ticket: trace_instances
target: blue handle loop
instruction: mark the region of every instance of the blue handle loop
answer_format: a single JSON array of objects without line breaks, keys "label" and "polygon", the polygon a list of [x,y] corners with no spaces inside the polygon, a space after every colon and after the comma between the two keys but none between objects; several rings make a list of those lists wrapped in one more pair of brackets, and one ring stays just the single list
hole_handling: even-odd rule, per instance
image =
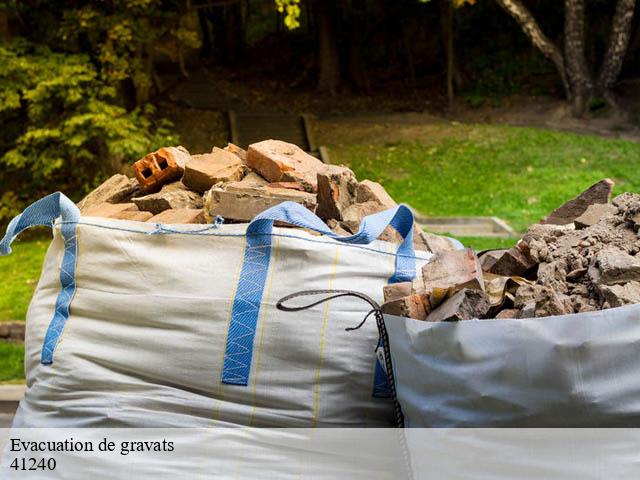
[{"label": "blue handle loop", "polygon": [[72,201],[59,191],[37,201],[28,207],[10,222],[4,237],[0,242],[0,255],[4,256],[11,253],[11,244],[20,232],[37,225],[53,227],[54,221],[58,218],[62,218],[61,231],[64,242],[64,252],[60,272],[61,289],[56,300],[54,314],[46,333],[41,353],[41,364],[53,364],[53,355],[58,342],[70,314],[70,305],[76,290],[76,274],[77,242],[76,229],[77,223],[80,218],[80,211]]},{"label": "blue handle loop", "polygon": [[380,236],[389,224],[398,231],[403,238],[403,242],[398,249],[395,272],[389,281],[391,283],[411,280],[415,277],[416,263],[413,246],[413,215],[409,208],[403,205],[364,218],[357,233],[346,237],[341,237],[330,230],[324,222],[302,205],[292,202],[284,202],[258,215],[248,226],[245,254],[233,303],[224,358],[221,382],[226,384],[247,386],[249,379],[256,329],[270,262],[271,250],[271,235],[274,221],[280,221],[319,232],[344,243],[355,244],[369,244]]},{"label": "blue handle loop", "polygon": [[394,283],[412,280],[415,276],[416,263],[413,242],[413,232],[414,218],[412,212],[407,206],[403,205],[368,216],[364,218],[357,233],[350,236],[342,237],[334,232],[316,215],[300,204],[288,201],[271,208],[256,216],[247,229],[247,237],[271,234],[274,221],[280,221],[312,230],[331,237],[343,243],[354,244],[368,244],[379,238],[387,226],[391,226],[402,236],[403,240],[397,251],[396,258],[396,271],[388,283]]},{"label": "blue handle loop", "polygon": [[70,199],[60,192],[56,192],[45,197],[33,203],[11,221],[8,226],[5,236],[0,242],[0,255],[3,256],[10,254],[12,250],[10,246],[20,232],[34,226],[47,226],[51,227],[56,219],[61,217],[64,223],[74,223],[78,221],[80,217],[80,211]]}]

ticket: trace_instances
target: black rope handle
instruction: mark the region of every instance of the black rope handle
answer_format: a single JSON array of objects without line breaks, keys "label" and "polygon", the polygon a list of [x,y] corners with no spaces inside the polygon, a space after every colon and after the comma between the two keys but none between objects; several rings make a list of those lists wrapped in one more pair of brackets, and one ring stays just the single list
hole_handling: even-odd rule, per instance
[{"label": "black rope handle", "polygon": [[[366,321],[371,315],[375,316],[381,344],[383,349],[386,373],[393,401],[396,426],[400,428],[404,428],[404,416],[397,398],[397,394],[395,384],[395,379],[392,366],[388,334],[384,322],[383,313],[378,303],[367,295],[356,291],[346,290],[310,290],[302,291],[287,295],[276,302],[276,308],[282,311],[289,312],[296,312],[308,309],[328,301],[343,297],[354,297],[362,300],[368,303],[372,308],[365,316],[358,326],[345,329],[348,331],[356,330],[362,327]],[[292,299],[319,295],[328,295],[314,302],[298,306],[289,306],[284,304]]]}]

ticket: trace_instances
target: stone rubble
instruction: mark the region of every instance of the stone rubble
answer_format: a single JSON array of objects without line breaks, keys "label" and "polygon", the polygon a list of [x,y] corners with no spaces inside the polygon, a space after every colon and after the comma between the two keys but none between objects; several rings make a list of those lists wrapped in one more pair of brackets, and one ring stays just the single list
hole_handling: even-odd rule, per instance
[{"label": "stone rubble", "polygon": [[[422,281],[432,312],[423,319],[421,311],[416,318],[431,321],[455,321],[473,318],[524,319],[589,312],[631,304],[640,303],[640,194],[624,193],[609,202],[614,184],[611,180],[605,178],[557,209],[539,223],[531,226],[514,248],[482,252],[478,260],[470,250],[436,254],[422,269]],[[385,288],[385,300],[398,305],[403,298],[411,298],[415,293],[409,286],[400,284]]]}]

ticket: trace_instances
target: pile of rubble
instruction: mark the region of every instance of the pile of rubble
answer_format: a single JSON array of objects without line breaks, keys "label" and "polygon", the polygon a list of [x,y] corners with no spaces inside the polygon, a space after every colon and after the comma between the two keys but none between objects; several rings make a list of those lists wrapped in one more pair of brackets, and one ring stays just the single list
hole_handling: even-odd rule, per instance
[{"label": "pile of rubble", "polygon": [[[356,233],[364,216],[397,206],[394,201],[379,183],[365,180],[359,182],[351,170],[343,166],[327,165],[295,145],[275,140],[267,140],[250,145],[247,151],[230,143],[224,148],[214,147],[210,153],[191,155],[184,147],[166,147],[150,153],[133,165],[134,179],[121,174],[114,175],[79,203],[82,215],[167,224],[211,223],[218,215],[228,222],[248,222],[261,212],[284,201],[292,201],[303,205],[325,220],[332,230],[342,236]],[[453,246],[445,239],[435,235],[427,234],[416,228],[414,242],[417,249],[435,252],[450,250]],[[389,227],[380,239],[398,243],[402,238]]]},{"label": "pile of rubble", "polygon": [[423,268],[421,278],[411,283],[400,283],[385,287],[385,313],[430,321],[450,321],[491,318],[503,319],[541,317],[595,311],[640,302],[640,195],[625,192],[610,202],[613,182],[605,178],[553,212],[538,224],[532,225],[517,245],[509,249],[482,252],[477,255],[472,250],[440,252]]}]

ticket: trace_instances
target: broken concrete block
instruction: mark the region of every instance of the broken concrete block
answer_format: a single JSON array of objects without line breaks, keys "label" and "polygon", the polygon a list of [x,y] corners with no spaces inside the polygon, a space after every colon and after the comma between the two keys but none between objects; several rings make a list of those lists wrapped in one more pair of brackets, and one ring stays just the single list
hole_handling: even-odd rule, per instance
[{"label": "broken concrete block", "polygon": [[396,207],[397,203],[393,199],[386,191],[382,185],[376,182],[369,180],[364,180],[358,184],[356,190],[356,203],[363,203],[372,201],[377,203],[383,208],[380,210],[384,210]]},{"label": "broken concrete block", "polygon": [[630,304],[640,303],[640,282],[634,281],[621,285],[601,285],[598,289],[604,300],[606,302],[612,307],[617,307]]},{"label": "broken concrete block", "polygon": [[132,201],[137,205],[140,210],[150,212],[155,215],[160,213],[165,210],[186,208],[195,209],[199,209],[203,207],[203,200],[201,195],[186,188],[182,182],[176,182],[163,186],[159,192],[141,197],[135,198]]},{"label": "broken concrete block", "polygon": [[442,236],[424,232],[418,224],[414,224],[414,248],[417,250],[425,250],[434,253],[439,253],[439,252],[455,250],[456,248],[451,241]]},{"label": "broken concrete block", "polygon": [[495,319],[513,319],[517,318],[519,312],[515,309],[505,309],[501,311],[495,316]]},{"label": "broken concrete block", "polygon": [[218,214],[226,219],[241,221],[250,221],[258,214],[285,201],[292,201],[303,205],[313,211],[316,205],[316,195],[310,193],[287,189],[270,188],[247,185],[242,182],[233,182],[226,184],[220,184],[211,188],[205,196],[205,219],[210,223]]},{"label": "broken concrete block", "polygon": [[114,216],[126,211],[131,212],[138,212],[138,208],[135,204],[131,203],[119,204],[103,203],[86,209],[83,213],[84,216],[100,217],[107,218],[113,218]]},{"label": "broken concrete block", "polygon": [[470,249],[439,252],[434,255],[428,263],[423,266],[422,273],[425,291],[429,292],[436,288],[444,290],[452,288],[455,290],[460,290],[464,288],[476,290],[484,290],[484,284],[481,267],[478,259],[474,251]]},{"label": "broken concrete block", "polygon": [[317,196],[318,205],[316,213],[321,219],[333,219],[342,220],[344,211],[355,202],[355,197],[357,184],[357,180],[354,173],[349,169],[345,167],[334,165],[327,165],[325,170],[317,174]]},{"label": "broken concrete block", "polygon": [[250,145],[248,150],[247,163],[249,167],[271,182],[291,181],[301,183],[307,192],[317,192],[317,174],[325,169],[326,165],[316,158],[308,154],[295,145],[277,140],[266,140],[261,142]]},{"label": "broken concrete block", "polygon": [[181,178],[186,164],[190,159],[190,153],[183,147],[165,147],[148,154],[133,165],[134,173],[143,191],[146,193],[156,192],[162,188],[162,186]]},{"label": "broken concrete block", "polygon": [[595,269],[590,266],[589,273],[593,282],[599,285],[610,285],[623,284],[632,281],[640,281],[640,258],[632,256],[616,248],[605,248],[597,253],[595,257]]},{"label": "broken concrete block", "polygon": [[134,179],[130,179],[124,175],[120,174],[115,174],[86,196],[78,204],[78,208],[84,213],[85,210],[103,203],[118,203],[123,202],[128,199],[139,190],[138,182]]},{"label": "broken concrete block", "polygon": [[568,296],[547,287],[544,287],[538,290],[535,300],[535,317],[542,317],[558,315],[564,315],[573,313],[573,306],[571,300]]},{"label": "broken concrete block", "polygon": [[384,285],[383,290],[383,295],[385,303],[405,297],[411,296],[412,292],[412,282],[401,282],[399,283]]},{"label": "broken concrete block", "polygon": [[381,308],[385,314],[420,320],[424,320],[427,316],[429,312],[428,301],[425,295],[410,295],[405,297],[390,301],[383,304]]},{"label": "broken concrete block", "polygon": [[508,249],[493,251],[485,253],[480,259],[483,271],[498,275],[509,276],[522,276],[537,264],[528,257],[517,247],[512,247]]},{"label": "broken concrete block", "polygon": [[590,205],[597,204],[604,204],[609,203],[614,184],[611,179],[603,179],[590,187],[575,198],[567,202],[552,212],[552,213],[540,222],[544,224],[550,224],[563,225],[573,223],[575,219],[582,215]]},{"label": "broken concrete block", "polygon": [[616,206],[606,203],[602,203],[600,204],[594,204],[589,206],[582,215],[581,215],[574,220],[575,229],[583,229],[594,225],[604,218],[611,217],[617,210]]},{"label": "broken concrete block", "polygon": [[193,155],[186,165],[184,171],[182,181],[188,188],[202,193],[208,190],[214,185],[221,182],[229,182],[240,181],[246,173],[247,168],[240,158],[234,154],[220,148],[214,147],[211,153],[199,155]]},{"label": "broken concrete block", "polygon": [[490,298],[485,292],[464,288],[442,303],[427,316],[426,320],[435,322],[444,321],[455,321],[468,320],[476,318],[483,318],[489,310],[490,306]]},{"label": "broken concrete block", "polygon": [[148,219],[149,223],[178,224],[201,224],[206,223],[203,209],[169,209],[171,210],[166,210]]},{"label": "broken concrete block", "polygon": [[228,143],[224,150],[229,152],[232,153],[238,157],[246,164],[247,160],[247,151],[236,145],[232,143]]}]

